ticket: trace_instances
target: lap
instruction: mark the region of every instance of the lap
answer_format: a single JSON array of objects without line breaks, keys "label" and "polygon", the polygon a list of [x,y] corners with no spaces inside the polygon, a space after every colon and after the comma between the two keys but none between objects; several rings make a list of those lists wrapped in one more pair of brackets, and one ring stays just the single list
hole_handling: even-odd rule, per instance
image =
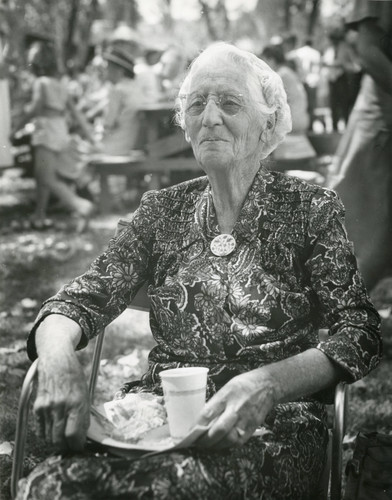
[{"label": "lap", "polygon": [[216,499],[261,498],[268,500],[301,499],[312,498],[311,493],[316,487],[323,468],[327,441],[327,431],[320,421],[316,428],[303,425],[294,432],[291,428],[287,434],[277,435],[271,432],[263,436],[251,438],[244,446],[223,451],[210,451],[192,448],[170,452],[150,457],[134,459],[122,458],[111,455],[88,452],[70,457],[54,456],[41,463],[21,484],[18,498],[46,500],[66,499],[81,500],[148,498],[159,499]]}]

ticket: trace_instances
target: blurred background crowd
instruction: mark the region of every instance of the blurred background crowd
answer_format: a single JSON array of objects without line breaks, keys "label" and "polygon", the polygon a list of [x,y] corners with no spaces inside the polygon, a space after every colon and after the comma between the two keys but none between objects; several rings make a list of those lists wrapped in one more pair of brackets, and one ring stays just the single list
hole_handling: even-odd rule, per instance
[{"label": "blurred background crowd", "polygon": [[[52,198],[81,221],[77,227],[82,231],[94,210],[99,190],[90,161],[100,155],[144,157],[146,141],[146,126],[143,111],[167,109],[171,112],[159,116],[155,138],[172,134],[175,127],[171,111],[182,78],[190,60],[202,49],[214,40],[225,40],[256,53],[275,69],[283,79],[293,117],[293,132],[274,154],[274,161],[282,163],[286,168],[308,170],[307,163],[320,155],[313,135],[330,135],[333,147],[323,153],[331,153],[346,125],[358,92],[362,73],[356,50],[356,32],[345,28],[344,17],[350,6],[350,0],[297,0],[199,1],[151,0],[145,2],[117,0],[113,1],[82,0],[49,2],[45,1],[3,0],[0,5],[0,173],[11,167],[19,167],[36,181],[36,202],[28,223],[35,229],[48,228],[52,223],[47,214]],[[148,176],[134,176],[133,192],[148,188]],[[130,187],[129,181],[122,181],[125,187]],[[178,176],[168,182],[185,178]]]}]

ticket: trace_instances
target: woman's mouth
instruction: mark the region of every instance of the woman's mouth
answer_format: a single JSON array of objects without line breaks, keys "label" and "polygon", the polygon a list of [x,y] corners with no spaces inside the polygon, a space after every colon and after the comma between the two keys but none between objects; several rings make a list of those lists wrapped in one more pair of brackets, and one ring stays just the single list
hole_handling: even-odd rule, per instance
[{"label": "woman's mouth", "polygon": [[224,139],[218,138],[205,138],[201,140],[200,143],[201,144],[205,142],[224,142]]}]

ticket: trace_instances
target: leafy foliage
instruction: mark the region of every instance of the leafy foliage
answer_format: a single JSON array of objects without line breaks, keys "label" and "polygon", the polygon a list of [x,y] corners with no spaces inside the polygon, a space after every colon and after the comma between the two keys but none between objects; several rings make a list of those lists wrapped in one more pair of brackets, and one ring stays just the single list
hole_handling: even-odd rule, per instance
[{"label": "leafy foliage", "polygon": [[23,64],[26,38],[35,36],[53,40],[57,50],[60,68],[65,68],[72,63],[72,67],[82,68],[86,62],[89,48],[91,29],[95,20],[102,20],[114,30],[119,24],[126,24],[138,32],[148,45],[150,36],[154,37],[159,33],[162,40],[189,45],[191,40],[200,41],[199,48],[212,40],[231,40],[250,39],[258,49],[260,42],[265,44],[274,33],[284,35],[290,31],[295,32],[301,41],[308,35],[313,35],[317,38],[322,37],[323,7],[328,6],[330,15],[344,15],[348,10],[351,0],[260,0],[233,4],[227,0],[194,0],[190,2],[184,2],[184,11],[189,10],[191,3],[195,12],[200,12],[199,17],[191,22],[181,17],[181,13],[174,10],[174,3],[170,0],[155,0],[148,3],[155,8],[157,23],[146,28],[150,21],[141,15],[142,0],[5,0],[3,4],[5,8],[4,12],[9,28],[13,56],[19,65]]}]

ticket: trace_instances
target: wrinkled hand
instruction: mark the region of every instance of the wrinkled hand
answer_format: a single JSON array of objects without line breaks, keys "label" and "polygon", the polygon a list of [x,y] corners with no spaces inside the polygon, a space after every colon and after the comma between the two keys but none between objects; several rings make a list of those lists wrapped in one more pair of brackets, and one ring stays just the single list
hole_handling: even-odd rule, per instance
[{"label": "wrinkled hand", "polygon": [[39,433],[48,443],[57,449],[66,450],[79,450],[83,449],[89,424],[89,397],[84,372],[75,354],[67,353],[62,360],[39,359],[38,370],[38,385],[37,396],[34,406],[34,410],[37,416]]},{"label": "wrinkled hand", "polygon": [[205,447],[212,447],[216,449],[243,445],[253,434],[257,427],[263,424],[266,416],[276,403],[274,384],[272,380],[264,376],[261,369],[236,376],[224,385],[206,404],[197,424],[210,427],[207,433],[198,439],[197,445]]}]

